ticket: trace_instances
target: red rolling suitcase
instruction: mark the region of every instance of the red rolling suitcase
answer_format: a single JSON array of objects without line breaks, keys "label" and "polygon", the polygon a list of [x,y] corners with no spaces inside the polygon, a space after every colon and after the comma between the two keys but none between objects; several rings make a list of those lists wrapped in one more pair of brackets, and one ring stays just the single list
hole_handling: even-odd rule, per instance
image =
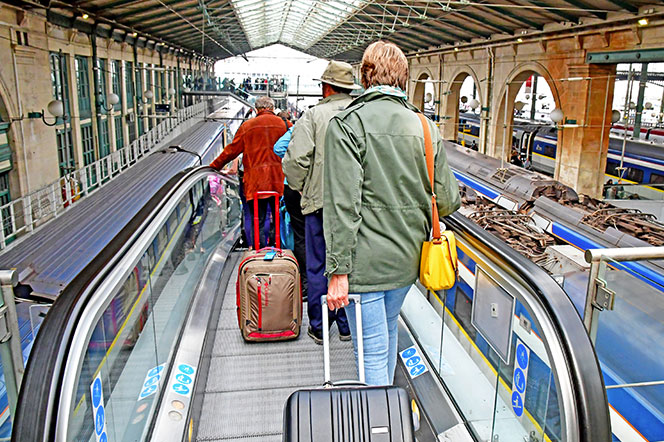
[{"label": "red rolling suitcase", "polygon": [[[302,316],[300,277],[299,267],[292,251],[280,249],[279,208],[279,194],[275,192],[256,192],[254,199],[254,238],[255,248],[245,253],[239,266],[237,283],[236,287],[238,324],[244,339],[248,341],[270,341],[294,339],[299,336]],[[276,247],[259,248],[258,198],[271,196],[275,197],[275,235]]]},{"label": "red rolling suitcase", "polygon": [[359,296],[349,296],[351,302],[355,302],[358,334],[358,363],[360,382],[351,381],[331,383],[330,376],[329,332],[326,300],[323,296],[323,327],[325,381],[324,388],[299,390],[291,394],[284,407],[283,442],[389,442],[414,441],[414,431],[409,398],[404,389],[394,386],[365,386],[364,381],[364,358],[362,340],[361,304]]}]

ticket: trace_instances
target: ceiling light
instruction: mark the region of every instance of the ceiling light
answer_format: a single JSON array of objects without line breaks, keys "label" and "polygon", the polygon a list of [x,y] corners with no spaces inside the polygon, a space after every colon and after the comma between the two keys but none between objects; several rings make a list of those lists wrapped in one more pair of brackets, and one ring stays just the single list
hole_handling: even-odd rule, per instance
[{"label": "ceiling light", "polygon": [[136,32],[134,32],[130,35],[135,38],[138,36],[138,33]]},{"label": "ceiling light", "polygon": [[82,13],[82,18],[83,20],[87,20],[89,17],[90,16],[86,13],[84,13],[83,15]]},{"label": "ceiling light", "polygon": [[647,26],[649,22],[647,18],[642,18],[638,20],[638,24],[641,26]]},{"label": "ceiling light", "polygon": [[518,38],[517,41],[518,43],[522,43],[523,41],[523,39],[522,38]]},{"label": "ceiling light", "polygon": [[459,50],[458,46],[457,48],[456,46],[454,49],[455,52],[458,52]]}]

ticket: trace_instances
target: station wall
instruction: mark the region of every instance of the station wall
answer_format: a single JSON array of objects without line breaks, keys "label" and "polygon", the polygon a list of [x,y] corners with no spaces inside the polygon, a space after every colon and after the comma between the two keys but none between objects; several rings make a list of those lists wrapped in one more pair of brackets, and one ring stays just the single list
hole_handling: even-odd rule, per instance
[{"label": "station wall", "polygon": [[[49,185],[65,175],[68,168],[79,169],[124,146],[158,123],[154,104],[169,104],[171,108],[194,103],[190,97],[184,102],[179,92],[187,85],[192,87],[194,82],[213,67],[183,54],[160,50],[159,45],[132,44],[90,35],[50,23],[44,15],[3,4],[0,8],[0,205]],[[57,98],[64,98],[67,120],[55,119],[47,110],[48,103]],[[11,152],[11,163],[2,161],[4,133]],[[112,92],[122,99],[118,105],[112,106],[105,101]],[[148,89],[155,96],[150,101],[143,96]],[[55,126],[47,126],[37,114],[43,111],[46,122]],[[172,95],[168,93],[171,88],[178,91]],[[64,130],[70,133],[69,144]],[[63,97],[61,84],[66,84]]]}]

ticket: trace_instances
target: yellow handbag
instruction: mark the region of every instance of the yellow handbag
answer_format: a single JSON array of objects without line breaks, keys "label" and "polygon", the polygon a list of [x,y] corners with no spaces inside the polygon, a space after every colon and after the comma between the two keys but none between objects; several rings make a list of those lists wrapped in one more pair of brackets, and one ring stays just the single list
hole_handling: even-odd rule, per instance
[{"label": "yellow handbag", "polygon": [[458,267],[455,236],[453,232],[447,231],[441,233],[435,192],[433,191],[434,185],[434,157],[431,136],[426,118],[423,114],[418,113],[423,128],[427,168],[432,190],[432,215],[433,233],[431,241],[425,241],[422,248],[420,264],[420,282],[429,290],[436,291],[449,289],[456,283]]}]

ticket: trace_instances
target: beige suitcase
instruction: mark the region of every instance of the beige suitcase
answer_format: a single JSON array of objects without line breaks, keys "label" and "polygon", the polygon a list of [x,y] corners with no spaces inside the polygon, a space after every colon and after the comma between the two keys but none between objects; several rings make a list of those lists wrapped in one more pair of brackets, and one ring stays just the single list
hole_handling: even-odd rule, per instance
[{"label": "beige suitcase", "polygon": [[236,290],[238,322],[243,338],[248,341],[270,341],[295,339],[299,336],[302,317],[302,304],[299,267],[292,251],[280,249],[280,239],[278,211],[275,215],[275,228],[276,248],[269,247],[258,250],[258,197],[274,196],[276,211],[279,207],[279,195],[275,192],[257,192],[254,201],[254,226],[255,250],[246,251],[239,266]]}]

